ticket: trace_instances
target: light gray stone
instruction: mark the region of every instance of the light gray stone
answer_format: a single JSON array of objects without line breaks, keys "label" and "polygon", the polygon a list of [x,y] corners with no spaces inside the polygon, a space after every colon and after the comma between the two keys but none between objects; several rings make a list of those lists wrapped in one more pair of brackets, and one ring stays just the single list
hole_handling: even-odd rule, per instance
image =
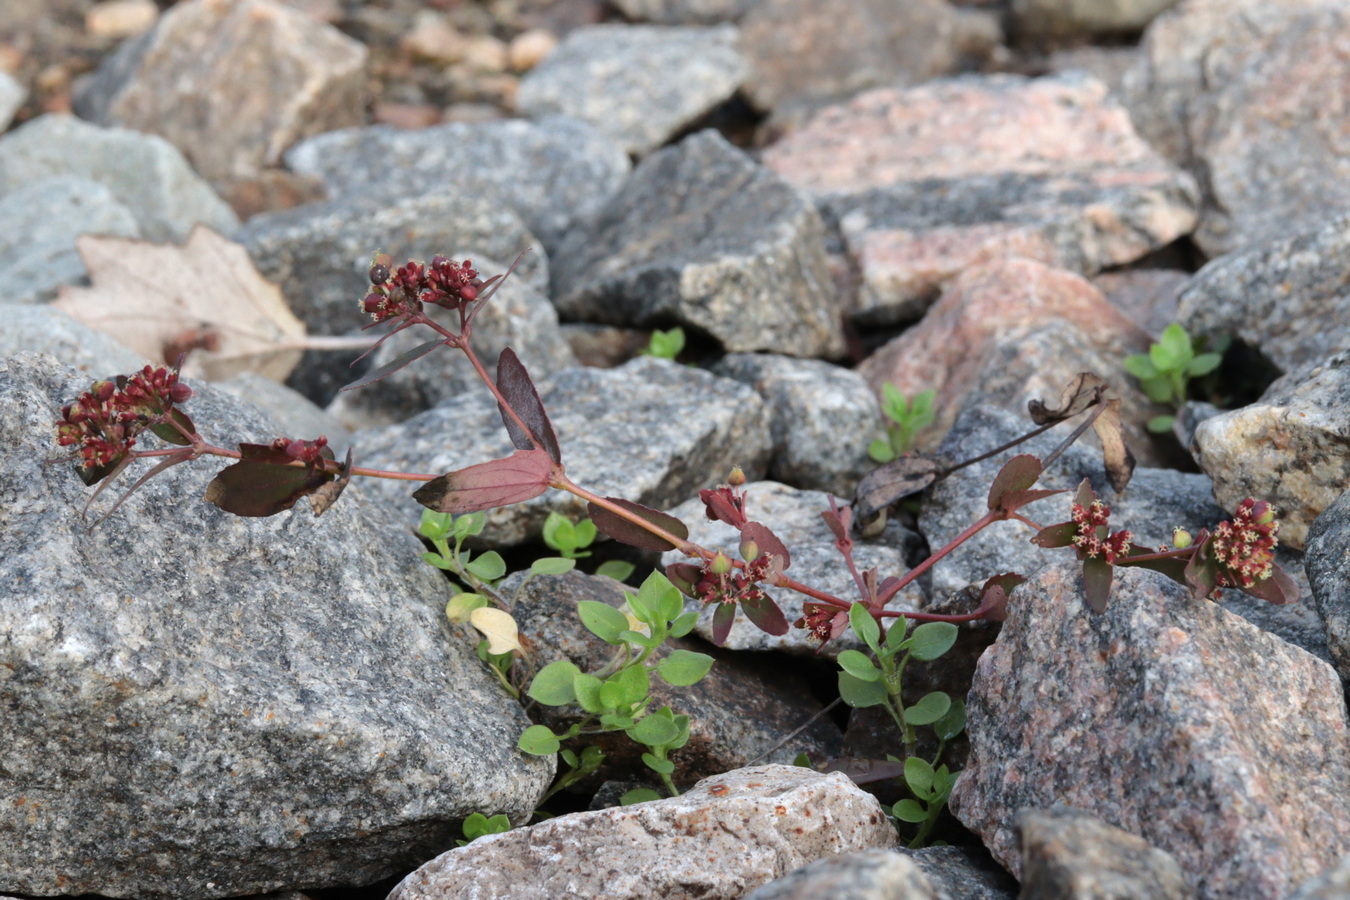
[{"label": "light gray stone", "polygon": [[1135,835],[1112,826],[1083,811],[1059,805],[1048,810],[1026,809],[1017,814],[1012,824],[1021,850],[1022,889],[1018,900],[1094,900],[1098,898],[1148,897],[1154,900],[1188,900],[1192,896],[1177,860],[1166,852],[1153,847]]},{"label": "light gray stone", "polygon": [[1305,882],[1293,893],[1288,896],[1285,900],[1341,900],[1350,895],[1350,854],[1340,860],[1334,867],[1318,876]]},{"label": "light gray stone", "polygon": [[[776,482],[746,483],[746,511],[751,521],[759,521],[768,526],[784,544],[792,559],[786,575],[808,586],[852,603],[859,599],[858,588],[842,556],[835,547],[833,535],[819,515],[830,508],[830,496],[824,492],[796,490]],[[735,650],[779,650],[801,655],[820,655],[830,659],[843,650],[863,646],[851,631],[822,647],[806,630],[793,627],[779,637],[759,630],[738,607],[725,647]],[[876,566],[882,579],[908,573],[907,557],[917,548],[917,536],[893,521],[876,540],[855,539],[853,557],[859,573]],[[690,526],[689,540],[709,549],[721,549],[734,559],[741,539],[738,531],[726,523],[706,519],[703,502],[696,497],[669,511]],[[809,597],[791,590],[774,588],[769,591],[790,624],[802,616]],[[917,610],[924,605],[925,594],[917,582],[904,588],[888,605],[893,610]],[[702,611],[695,632],[711,640],[714,609],[691,599],[686,602],[687,609]],[[688,561],[673,550],[663,555],[662,565]]]},{"label": "light gray stone", "polygon": [[156,242],[183,241],[196,223],[203,223],[228,236],[239,227],[235,214],[191,168],[177,148],[162,138],[122,128],[101,128],[66,115],[50,114],[36,118],[0,138],[0,194],[8,194],[47,176],[72,175],[103,183],[122,204],[135,215],[143,238]]},{"label": "light gray stone", "polygon": [[[425,860],[451,842],[461,820],[473,811],[502,812],[518,821],[527,817],[552,776],[552,761],[520,755],[514,744],[528,721],[443,615],[447,584],[419,559],[421,547],[386,511],[350,493],[317,520],[303,505],[267,519],[233,518],[200,498],[213,467],[199,462],[174,467],[142,488],[95,530],[79,513],[90,493],[69,465],[43,465],[54,449],[53,420],[90,382],[45,357],[24,354],[0,362],[0,505],[7,511],[0,527],[0,630],[8,636],[0,653],[0,828],[8,837],[0,851],[0,890],[39,895],[75,893],[202,900],[277,890],[370,883]],[[204,386],[184,407],[205,432],[228,426],[239,440],[271,440],[277,426],[255,408]],[[113,503],[105,494],[91,512],[97,516]]]},{"label": "light gray stone", "polygon": [[1258,402],[1205,420],[1197,426],[1191,449],[1203,470],[1213,479],[1215,498],[1226,508],[1233,508],[1248,496],[1275,504],[1280,523],[1279,541],[1300,550],[1313,520],[1350,484],[1350,352],[1343,352],[1310,366],[1306,366],[1275,381]]},{"label": "light gray stone", "polygon": [[1350,685],[1350,490],[1346,490],[1323,511],[1312,524],[1308,534],[1305,567],[1312,591],[1312,602],[1325,627],[1331,659],[1345,682]]},{"label": "light gray stone", "polygon": [[[660,509],[669,508],[724,480],[733,465],[741,464],[748,478],[762,477],[771,449],[768,413],[758,395],[745,385],[664,360],[642,357],[611,370],[572,368],[539,385],[541,399],[551,419],[570,479],[600,496],[615,496]],[[359,432],[355,437],[360,465],[438,475],[513,453],[494,401],[485,388],[444,401],[436,407],[399,425]],[[575,520],[587,515],[585,502],[562,491],[549,491],[535,499],[489,512],[483,539],[495,546],[514,545],[538,535],[548,511],[555,510]],[[414,521],[422,509],[410,496],[417,484],[372,480],[357,487],[378,492]]]},{"label": "light gray stone", "polygon": [[39,303],[53,299],[61,285],[78,283],[88,274],[76,248],[76,239],[83,234],[123,237],[140,237],[137,219],[104,185],[86,178],[73,176],[52,176],[0,196],[0,221],[5,225],[0,237],[0,296],[17,303]]},{"label": "light gray stone", "polygon": [[740,18],[757,0],[615,0],[613,5],[629,19],[666,25],[707,25],[731,21]]},{"label": "light gray stone", "polygon": [[1068,804],[1110,822],[1177,858],[1192,893],[1203,900],[1224,897],[1278,898],[1338,861],[1350,848],[1350,814],[1344,788],[1350,773],[1343,686],[1329,665],[1245,623],[1153,571],[1118,569],[1111,603],[1101,616],[1085,611],[1079,563],[1067,562],[1045,567],[1013,593],[999,639],[981,658],[967,705],[971,755],[951,797],[952,811],[1016,877],[1025,875],[1011,826],[1018,810]]},{"label": "light gray stone", "polygon": [[838,310],[826,265],[823,226],[814,208],[801,194],[712,131],[702,131],[643,160],[623,188],[586,227],[574,230],[553,257],[554,299],[562,317],[639,326],[679,324],[710,335],[731,352],[766,350],[797,356],[831,356],[843,352]]},{"label": "light gray stone", "polygon": [[738,32],[730,24],[715,28],[620,25],[594,25],[571,32],[551,55],[522,79],[516,98],[517,111],[532,118],[561,113],[590,123],[628,153],[641,156],[653,151],[737,92],[749,68],[738,48]]},{"label": "light gray stone", "polygon": [[806,768],[771,765],[742,769],[706,779],[679,797],[619,808],[569,814],[530,827],[484,838],[442,855],[409,875],[390,895],[390,900],[439,900],[473,895],[481,900],[574,895],[639,900],[735,900],[753,888],[818,859],[864,849],[894,846],[895,834],[878,801],[838,773],[823,775]]},{"label": "light gray stone", "polygon": [[775,454],[769,468],[769,478],[803,489],[829,492],[841,497],[850,497],[862,476],[875,467],[865,451],[869,441],[883,435],[881,410],[866,381],[857,372],[817,360],[803,360],[772,354],[729,354],[712,367],[713,373],[749,384],[763,397],[771,413]]},{"label": "light gray stone", "polygon": [[12,356],[25,351],[46,354],[88,376],[90,380],[105,379],[115,374],[127,374],[139,369],[148,362],[116,340],[75,320],[63,311],[46,304],[26,304],[0,303],[0,320],[6,324],[0,335],[0,357]]},{"label": "light gray stone", "polygon": [[452,123],[411,131],[384,126],[344,129],[317,136],[295,146],[286,155],[287,165],[296,172],[319,177],[334,198],[363,194],[391,201],[406,197],[449,191],[460,197],[480,195],[483,200],[512,208],[552,254],[566,232],[598,211],[623,182],[632,167],[626,153],[589,124],[565,117],[548,117],[534,121],[508,120],[474,123]]},{"label": "light gray stone", "polygon": [[244,401],[260,407],[276,421],[286,436],[308,439],[324,436],[338,459],[342,458],[351,440],[351,433],[336,416],[330,414],[293,389],[254,372],[244,372],[226,381],[216,382],[213,386]]},{"label": "light gray stone", "polygon": [[918,865],[905,854],[897,850],[877,848],[824,858],[797,869],[784,877],[761,886],[745,896],[745,900],[812,900],[823,897],[838,897],[853,900],[941,900],[943,896]]}]

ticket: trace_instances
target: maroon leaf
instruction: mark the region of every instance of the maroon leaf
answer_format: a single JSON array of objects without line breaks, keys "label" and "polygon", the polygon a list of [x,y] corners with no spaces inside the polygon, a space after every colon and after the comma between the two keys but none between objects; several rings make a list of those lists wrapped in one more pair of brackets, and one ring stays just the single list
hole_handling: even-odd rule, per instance
[{"label": "maroon leaf", "polygon": [[763,631],[772,635],[782,635],[788,632],[789,625],[783,613],[774,600],[763,594],[756,598],[743,600],[740,605],[748,618]]},{"label": "maroon leaf", "polygon": [[[660,552],[677,549],[675,545],[621,516],[593,503],[588,503],[588,514],[598,530],[619,541],[642,549]],[[688,527],[677,518],[666,513],[626,500],[611,497],[606,499],[682,540],[688,538]]]},{"label": "maroon leaf", "polygon": [[1042,548],[1051,549],[1060,548],[1072,545],[1074,538],[1077,534],[1077,525],[1071,521],[1045,527],[1030,540]]},{"label": "maroon leaf", "polygon": [[500,507],[527,500],[546,492],[554,461],[544,450],[522,449],[507,457],[493,460],[448,473],[426,483],[412,495],[419,503],[437,512],[459,514]]},{"label": "maroon leaf", "polygon": [[1000,470],[991,485],[987,503],[989,510],[997,509],[1002,503],[1004,495],[1017,491],[1023,491],[1033,486],[1043,470],[1039,458],[1029,454],[1021,454],[1010,459]]},{"label": "maroon leaf", "polygon": [[742,540],[750,540],[757,544],[760,554],[769,554],[779,561],[777,571],[781,572],[789,567],[791,563],[790,554],[786,547],[776,535],[766,526],[758,522],[749,522],[741,530]]},{"label": "maroon leaf", "polygon": [[[841,509],[833,509],[824,511],[820,514],[825,523],[835,537],[836,544],[842,551],[846,547],[851,548],[853,543],[850,534],[850,530],[852,522],[852,508],[846,506]],[[835,500],[831,496],[832,508]]]},{"label": "maroon leaf", "polygon": [[980,604],[976,612],[977,616],[989,621],[1002,621],[1006,618],[1008,597],[1015,588],[1026,581],[1026,577],[1017,573],[1005,573],[988,578],[982,588]]},{"label": "maroon leaf", "polygon": [[1184,573],[1185,582],[1197,601],[1209,598],[1217,587],[1218,575],[1218,566],[1210,551],[1211,536],[1206,529],[1195,536],[1195,551],[1185,568]]},{"label": "maroon leaf", "polygon": [[912,453],[908,453],[868,473],[861,481],[856,492],[854,504],[860,522],[870,520],[876,513],[897,501],[924,489],[944,475],[946,471],[944,463],[935,457]]},{"label": "maroon leaf", "polygon": [[[106,511],[93,523],[95,528],[111,515],[139,488],[154,477],[173,466],[193,458],[191,450],[184,450],[163,458],[158,463],[142,476]],[[89,508],[97,497],[107,488],[134,458],[127,455],[114,464],[107,480],[103,482],[86,503],[83,514],[87,515]]]},{"label": "maroon leaf", "polygon": [[700,500],[705,504],[705,516],[711,521],[720,521],[739,529],[746,523],[746,518],[743,508],[733,501],[730,488],[725,486],[718,489],[700,489],[699,494]]},{"label": "maroon leaf", "polygon": [[445,338],[440,337],[423,343],[400,355],[394,359],[341,388],[339,392],[350,391],[378,381],[405,367],[420,358],[430,353],[446,343]]},{"label": "maroon leaf", "polygon": [[541,442],[545,450],[555,463],[561,463],[560,449],[549,419],[530,376],[514,351],[508,347],[499,356],[497,370],[497,386],[511,407],[525,424],[530,433],[524,432],[512,416],[499,403],[499,411],[514,446],[520,450],[535,449],[531,434]]},{"label": "maroon leaf", "polygon": [[1108,604],[1113,576],[1113,566],[1100,556],[1083,560],[1083,577],[1084,595],[1090,609],[1095,613],[1103,613]]},{"label": "maroon leaf", "polygon": [[1068,491],[1064,489],[1055,490],[1045,489],[1030,490],[1010,491],[1001,496],[1000,505],[1006,512],[1011,513],[1023,506],[1043,498]]},{"label": "maroon leaf", "polygon": [[[284,464],[292,461],[285,451],[268,445],[240,444],[241,460],[219,472],[206,489],[205,499],[227,512],[244,517],[266,517],[290,508],[302,497],[312,494],[323,485],[333,480],[335,476],[313,464],[302,466]],[[331,460],[334,456],[326,446],[322,451],[324,458]]]},{"label": "maroon leaf", "polygon": [[712,641],[715,646],[723,646],[729,633],[735,618],[735,603],[719,603],[713,615]]},{"label": "maroon leaf", "polygon": [[1284,570],[1277,566],[1273,566],[1272,574],[1266,579],[1249,588],[1243,589],[1246,593],[1264,600],[1273,604],[1281,605],[1298,601],[1300,592],[1298,585]]}]

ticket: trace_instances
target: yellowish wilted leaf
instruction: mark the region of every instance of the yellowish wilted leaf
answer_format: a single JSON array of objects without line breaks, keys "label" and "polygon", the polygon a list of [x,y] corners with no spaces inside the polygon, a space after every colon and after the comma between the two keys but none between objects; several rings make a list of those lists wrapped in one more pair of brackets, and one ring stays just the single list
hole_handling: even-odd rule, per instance
[{"label": "yellowish wilted leaf", "polygon": [[519,643],[517,626],[513,618],[505,611],[492,607],[484,607],[471,611],[469,618],[470,624],[488,639],[488,652],[492,654],[501,654],[523,649]]}]

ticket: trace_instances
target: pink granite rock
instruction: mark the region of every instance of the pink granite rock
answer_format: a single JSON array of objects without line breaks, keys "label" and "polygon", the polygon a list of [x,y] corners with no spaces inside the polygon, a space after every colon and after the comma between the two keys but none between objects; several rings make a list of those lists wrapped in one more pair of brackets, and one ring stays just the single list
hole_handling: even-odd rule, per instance
[{"label": "pink granite rock", "polygon": [[880,88],[819,112],[805,127],[764,151],[764,163],[816,198],[859,267],[862,279],[858,310],[865,320],[904,322],[929,304],[946,281],[966,267],[995,256],[1022,255],[1085,274],[1127,263],[1188,233],[1195,225],[1198,190],[1193,180],[1153,151],[1134,131],[1125,110],[1109,98],[1105,85],[1079,72],[1032,80],[1014,76],[969,77],[906,89]]}]

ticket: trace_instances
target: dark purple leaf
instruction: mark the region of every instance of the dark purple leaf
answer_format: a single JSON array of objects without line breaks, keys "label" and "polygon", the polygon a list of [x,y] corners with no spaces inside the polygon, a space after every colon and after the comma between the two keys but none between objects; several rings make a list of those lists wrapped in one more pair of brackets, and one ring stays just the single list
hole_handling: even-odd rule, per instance
[{"label": "dark purple leaf", "polygon": [[432,352],[438,347],[445,344],[445,338],[439,337],[419,345],[404,353],[394,359],[341,388],[339,392],[350,391],[378,381]]},{"label": "dark purple leaf", "polygon": [[896,778],[903,776],[904,768],[903,762],[896,762],[889,760],[845,757],[831,761],[823,769],[824,773],[842,772],[856,784],[866,784]]},{"label": "dark purple leaf", "polygon": [[[675,545],[621,516],[593,503],[588,503],[589,516],[599,531],[619,541],[642,549],[660,552],[677,549]],[[606,498],[612,503],[634,514],[682,540],[688,538],[688,527],[677,518],[666,513],[621,498]]]},{"label": "dark purple leaf", "polygon": [[776,535],[766,526],[758,522],[749,522],[741,530],[742,540],[750,540],[757,544],[760,554],[770,554],[780,563],[777,567],[777,571],[785,570],[790,566],[791,560],[789,552],[786,547]]},{"label": "dark purple leaf", "polygon": [[740,605],[748,618],[763,631],[772,635],[782,635],[787,633],[789,625],[785,617],[775,601],[766,595],[752,600],[743,600]]},{"label": "dark purple leaf", "polygon": [[[333,480],[335,476],[314,465],[285,465],[292,460],[283,452],[266,445],[239,444],[243,459],[219,472],[206,489],[205,499],[225,511],[243,517],[266,517],[290,508],[301,498],[313,493],[323,485]],[[331,451],[324,447],[325,458],[332,459]]]},{"label": "dark purple leaf", "polygon": [[1184,573],[1185,582],[1190,589],[1193,597],[1198,600],[1208,599],[1217,587],[1218,575],[1218,566],[1210,551],[1211,534],[1204,529],[1196,535],[1194,545],[1195,551],[1185,568]]},{"label": "dark purple leaf", "polygon": [[459,514],[494,508],[527,500],[546,492],[554,461],[544,450],[522,449],[507,457],[493,460],[448,473],[426,483],[412,495],[419,503],[437,512]]},{"label": "dark purple leaf", "polygon": [[1274,566],[1272,573],[1269,577],[1250,588],[1243,589],[1246,593],[1264,600],[1273,604],[1281,605],[1298,601],[1300,592],[1297,583],[1282,569],[1278,566]]},{"label": "dark purple leaf", "polygon": [[[158,463],[142,476],[106,511],[93,523],[95,527],[110,516],[115,510],[139,488],[154,477],[173,466],[191,459],[192,455],[190,449],[162,458]],[[107,480],[103,482],[86,503],[83,514],[87,515],[90,506],[124,469],[132,461],[132,457],[122,457],[120,462],[116,463],[108,474]]]},{"label": "dark purple leaf", "polygon": [[1077,525],[1071,521],[1045,527],[1031,539],[1032,543],[1046,549],[1060,548],[1072,545],[1074,538],[1077,534]]},{"label": "dark purple leaf", "polygon": [[1095,613],[1103,613],[1108,604],[1113,576],[1113,566],[1100,556],[1083,560],[1083,577],[1084,595],[1090,609]]},{"label": "dark purple leaf", "polygon": [[875,514],[899,500],[923,490],[945,474],[945,464],[935,457],[912,453],[908,453],[868,473],[861,481],[856,492],[854,505],[859,519],[864,522],[871,519]]},{"label": "dark purple leaf", "polygon": [[499,356],[497,368],[497,386],[511,407],[529,429],[529,433],[524,432],[512,416],[499,403],[499,411],[514,446],[522,451],[536,448],[531,434],[541,442],[542,446],[555,463],[561,463],[560,449],[549,419],[530,376],[514,351],[508,347]]},{"label": "dark purple leaf", "polygon": [[1001,495],[1000,506],[1010,514],[1023,506],[1043,498],[1066,492],[1066,489],[1055,490],[1043,489],[1011,491]]},{"label": "dark purple leaf", "polygon": [[1004,495],[1016,491],[1023,491],[1033,486],[1043,470],[1039,458],[1029,454],[1022,454],[1014,457],[1004,464],[992,483],[988,497],[987,505],[990,510],[996,509],[1001,505]]},{"label": "dark purple leaf", "polygon": [[718,603],[713,617],[712,632],[712,641],[714,645],[719,647],[724,645],[735,618],[735,603]]}]

